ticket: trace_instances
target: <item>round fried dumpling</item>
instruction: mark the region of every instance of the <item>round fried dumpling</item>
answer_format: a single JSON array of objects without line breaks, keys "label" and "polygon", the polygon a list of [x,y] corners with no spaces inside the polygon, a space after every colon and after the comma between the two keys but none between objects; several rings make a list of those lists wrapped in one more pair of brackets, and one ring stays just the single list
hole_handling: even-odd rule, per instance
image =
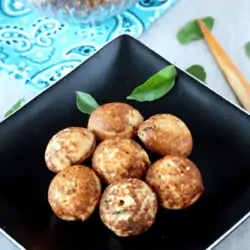
[{"label": "round fried dumpling", "polygon": [[60,172],[68,167],[82,163],[86,159],[92,154],[95,148],[96,142],[94,134],[89,130],[85,128],[79,127],[70,127],[60,131],[52,137],[47,146],[45,153],[45,159],[48,169],[56,173]]},{"label": "round fried dumpling", "polygon": [[94,211],[100,199],[101,195],[101,186],[99,178],[96,175],[93,170],[87,167],[79,165],[76,165],[65,169],[56,175],[51,182],[48,192],[48,201],[52,209],[56,216],[63,220],[69,221],[73,221],[78,220],[86,221]]},{"label": "round fried dumpling", "polygon": [[158,114],[151,117],[145,121],[139,126],[138,135],[140,139],[148,150],[152,152],[163,156],[168,155],[172,155],[187,156],[191,153],[193,145],[192,135],[191,135],[190,131],[183,121],[176,117],[172,115],[168,114]]},{"label": "round fried dumpling", "polygon": [[125,138],[132,138],[137,132],[138,128],[140,124],[143,120],[143,118],[139,111],[135,109],[131,106],[125,103],[113,102],[115,103],[108,103],[101,106],[92,112],[89,119],[88,125],[88,129],[94,132],[98,140],[103,140],[118,136]]},{"label": "round fried dumpling", "polygon": [[202,177],[199,170],[193,162],[186,158],[177,156],[165,156],[165,157],[155,162],[149,169],[146,176],[146,181],[150,187],[151,187],[158,197],[160,204],[164,207],[168,209],[177,210],[186,208],[190,206],[196,202],[204,192]]},{"label": "round fried dumpling", "polygon": [[95,171],[98,175],[105,183],[109,184],[113,182],[121,180],[125,178],[134,178],[141,179],[145,174],[147,170],[150,165],[150,161],[148,156],[145,150],[137,143],[131,139],[117,137],[113,137],[115,138],[108,139],[100,143],[97,147],[93,155],[92,162],[92,166]]},{"label": "round fried dumpling", "polygon": [[139,235],[149,229],[152,225],[154,223],[158,207],[157,198],[155,194],[147,184],[142,181],[137,179],[133,179],[129,178],[113,183],[107,187],[102,196],[100,203],[100,215],[101,219],[105,225],[117,235],[121,237],[126,237]]}]

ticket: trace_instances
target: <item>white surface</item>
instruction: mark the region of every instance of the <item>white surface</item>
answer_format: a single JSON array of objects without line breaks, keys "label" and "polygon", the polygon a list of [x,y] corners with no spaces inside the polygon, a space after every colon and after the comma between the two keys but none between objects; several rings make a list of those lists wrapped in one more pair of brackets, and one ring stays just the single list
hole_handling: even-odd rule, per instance
[{"label": "white surface", "polygon": [[[231,101],[236,102],[234,95],[228,86],[223,76],[217,66],[204,41],[197,41],[184,46],[179,44],[176,38],[177,30],[191,20],[200,17],[211,16],[215,18],[215,23],[213,33],[223,46],[247,79],[250,79],[250,59],[245,55],[244,48],[244,44],[250,40],[250,0],[181,0],[176,5],[152,26],[152,28],[142,35],[140,39],[146,45],[171,62],[184,69],[194,64],[199,64],[203,66],[207,73],[207,82],[209,86]],[[220,244],[213,250],[250,250],[250,219],[249,219],[231,234]]]}]

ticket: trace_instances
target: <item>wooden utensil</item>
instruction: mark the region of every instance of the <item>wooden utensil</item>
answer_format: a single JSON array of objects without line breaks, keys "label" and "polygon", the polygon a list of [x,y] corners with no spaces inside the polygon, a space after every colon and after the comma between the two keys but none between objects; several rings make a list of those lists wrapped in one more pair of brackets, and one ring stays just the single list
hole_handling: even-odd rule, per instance
[{"label": "wooden utensil", "polygon": [[231,88],[235,94],[242,106],[249,112],[250,112],[250,86],[247,81],[243,75],[230,58],[227,54],[223,47],[222,47],[216,39],[211,33],[202,20],[198,19],[198,23],[207,43],[222,72],[227,80]]}]

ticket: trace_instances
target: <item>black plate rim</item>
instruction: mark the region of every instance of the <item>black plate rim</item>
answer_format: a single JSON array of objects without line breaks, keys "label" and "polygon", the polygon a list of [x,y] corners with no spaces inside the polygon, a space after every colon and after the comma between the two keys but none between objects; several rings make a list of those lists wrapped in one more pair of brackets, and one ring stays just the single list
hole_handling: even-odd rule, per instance
[{"label": "black plate rim", "polygon": [[[107,46],[117,40],[124,39],[125,36],[129,39],[135,40],[137,43],[151,51],[154,54],[161,58],[162,60],[167,61],[165,58],[164,58],[156,52],[140,41],[131,35],[129,34],[123,34],[118,36],[106,43],[100,48],[95,51],[91,56],[77,66],[70,72],[66,75],[62,77],[55,83],[51,85],[32,98],[19,109],[16,111],[10,116],[0,122],[0,123],[4,123],[6,120],[10,119],[18,112],[25,112],[25,108],[27,105],[31,105],[34,100],[38,98],[47,91],[56,86],[59,82],[60,81],[83,64],[89,60],[91,60],[92,56],[99,52]],[[239,105],[236,104],[219,93],[200,80],[196,78],[188,72],[179,67],[174,63],[170,61],[168,61],[170,64],[174,65],[178,70],[187,75],[188,75],[198,82],[205,88],[212,92],[224,101],[228,103],[235,108],[249,117],[250,117],[250,113],[248,112]],[[236,223],[227,231],[223,234],[209,246],[204,250],[211,250],[213,249],[226,239],[231,234],[242,224],[248,219],[250,218],[250,211],[247,213]],[[0,229],[0,234],[1,234],[10,241],[21,250],[27,250],[17,242],[8,234],[1,228]]]},{"label": "black plate rim", "polygon": [[250,218],[250,211],[245,215],[236,223],[227,231],[222,235],[207,248],[205,249],[207,250],[211,250],[215,248],[217,246],[222,242],[229,236],[242,224],[248,219]]},{"label": "black plate rim", "polygon": [[0,235],[5,238],[9,241],[16,247],[21,250],[26,250],[25,248],[14,239],[1,228],[0,229]]}]

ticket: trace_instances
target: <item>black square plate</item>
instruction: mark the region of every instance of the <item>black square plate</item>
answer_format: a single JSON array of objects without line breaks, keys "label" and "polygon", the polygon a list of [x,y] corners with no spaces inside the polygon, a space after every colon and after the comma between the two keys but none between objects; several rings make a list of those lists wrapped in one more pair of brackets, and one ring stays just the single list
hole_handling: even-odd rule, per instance
[{"label": "black square plate", "polygon": [[109,44],[59,82],[23,108],[16,114],[0,124],[0,226],[25,247],[29,250],[85,250],[98,249],[102,250],[139,249],[197,250],[205,249],[228,230],[250,210],[250,116],[246,113],[230,103],[211,90],[182,71],[178,69],[178,77],[175,88],[166,96],[158,101],[147,103],[130,102],[134,107],[141,111],[145,118],[157,113],[171,113],[181,118],[189,126],[194,138],[194,149],[190,158],[197,164],[204,178],[205,194],[193,207],[183,211],[173,212],[165,210],[160,210],[155,224],[147,233],[132,239],[120,239],[114,236],[100,221],[97,212],[85,223],[68,223],[58,220],[53,214],[47,202],[47,189],[53,174],[47,170],[44,160],[44,151],[51,136],[61,129],[70,126],[86,126],[88,116],[79,112],[76,107],[75,90],[87,92],[94,96],[99,103],[118,101],[126,101],[125,97],[137,86],[141,84],[148,78],[169,63],[130,36],[121,36]]}]

